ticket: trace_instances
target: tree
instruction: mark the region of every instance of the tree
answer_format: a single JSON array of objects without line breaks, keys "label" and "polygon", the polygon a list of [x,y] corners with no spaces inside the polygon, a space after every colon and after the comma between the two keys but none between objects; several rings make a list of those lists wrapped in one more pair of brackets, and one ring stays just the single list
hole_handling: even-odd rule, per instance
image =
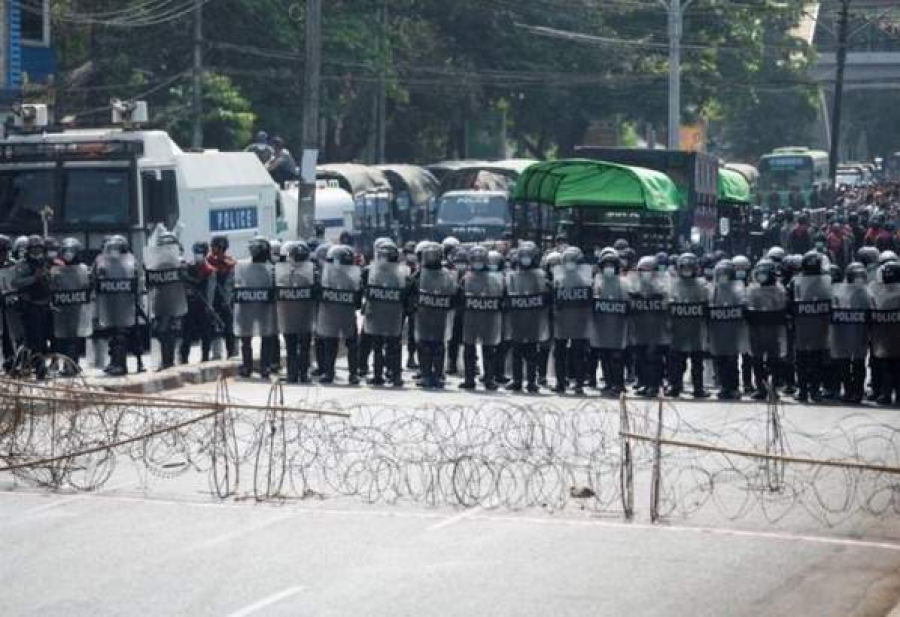
[{"label": "tree", "polygon": [[[228,77],[211,73],[205,73],[203,79],[203,113],[202,120],[204,127],[205,147],[226,150],[241,150],[251,141],[256,117],[251,108],[251,104],[234,85]],[[190,143],[193,119],[191,113],[192,92],[190,84],[176,86],[170,90],[170,103],[168,107],[156,110],[156,122],[169,132],[173,139],[178,143]]]}]

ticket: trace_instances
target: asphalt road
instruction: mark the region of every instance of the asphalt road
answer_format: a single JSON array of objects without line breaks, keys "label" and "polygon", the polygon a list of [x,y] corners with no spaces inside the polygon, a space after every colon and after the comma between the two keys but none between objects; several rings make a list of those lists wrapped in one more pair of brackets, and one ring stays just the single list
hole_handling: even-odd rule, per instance
[{"label": "asphalt road", "polygon": [[[713,507],[686,518],[673,517],[660,525],[648,522],[645,485],[638,484],[635,522],[576,508],[462,509],[441,505],[367,503],[355,498],[313,498],[258,504],[244,496],[222,502],[213,499],[201,474],[148,483],[129,465],[120,464],[103,488],[96,493],[47,492],[0,474],[0,574],[5,589],[0,598],[1,615],[792,615],[885,615],[900,601],[900,526],[895,515],[877,516],[854,511],[833,528],[803,515],[773,525],[755,513],[731,521]],[[429,405],[476,405],[538,400],[566,410],[584,403],[576,398],[484,396],[449,391],[442,393],[387,389],[287,387],[287,403],[383,406],[413,410]],[[678,405],[678,421],[726,428],[760,412],[759,406],[684,402]],[[824,432],[859,412],[856,408],[787,406],[784,417],[812,433]],[[230,388],[233,399],[264,403],[267,385],[237,381]],[[900,424],[897,412],[866,409],[873,430]],[[207,384],[169,395],[210,393],[213,386]],[[841,488],[837,482],[825,485],[824,492]]]}]

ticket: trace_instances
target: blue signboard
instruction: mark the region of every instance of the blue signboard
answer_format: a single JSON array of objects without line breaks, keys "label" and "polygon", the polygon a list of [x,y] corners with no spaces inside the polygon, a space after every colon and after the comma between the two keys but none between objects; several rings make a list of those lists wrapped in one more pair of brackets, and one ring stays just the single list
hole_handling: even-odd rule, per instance
[{"label": "blue signboard", "polygon": [[222,209],[214,209],[209,212],[209,228],[211,232],[226,232],[253,229],[258,228],[258,212],[256,206],[241,207]]}]

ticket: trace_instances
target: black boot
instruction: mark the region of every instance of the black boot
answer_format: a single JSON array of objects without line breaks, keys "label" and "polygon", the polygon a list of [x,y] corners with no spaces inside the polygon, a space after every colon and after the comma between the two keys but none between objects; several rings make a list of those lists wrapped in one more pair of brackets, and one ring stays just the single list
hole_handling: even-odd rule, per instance
[{"label": "black boot", "polygon": [[240,342],[241,354],[241,365],[239,369],[239,375],[242,377],[247,378],[251,377],[253,370],[252,338],[247,337],[243,337]]}]

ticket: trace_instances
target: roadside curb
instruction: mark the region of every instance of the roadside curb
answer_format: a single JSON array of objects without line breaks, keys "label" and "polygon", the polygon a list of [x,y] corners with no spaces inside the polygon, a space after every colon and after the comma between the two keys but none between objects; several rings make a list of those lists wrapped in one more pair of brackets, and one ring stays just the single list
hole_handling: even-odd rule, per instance
[{"label": "roadside curb", "polygon": [[216,381],[221,375],[232,377],[237,374],[240,363],[235,360],[223,360],[179,366],[159,372],[147,372],[120,377],[89,377],[85,380],[89,386],[106,389],[110,391],[137,394],[153,394],[182,387],[186,385],[207,383]]}]

